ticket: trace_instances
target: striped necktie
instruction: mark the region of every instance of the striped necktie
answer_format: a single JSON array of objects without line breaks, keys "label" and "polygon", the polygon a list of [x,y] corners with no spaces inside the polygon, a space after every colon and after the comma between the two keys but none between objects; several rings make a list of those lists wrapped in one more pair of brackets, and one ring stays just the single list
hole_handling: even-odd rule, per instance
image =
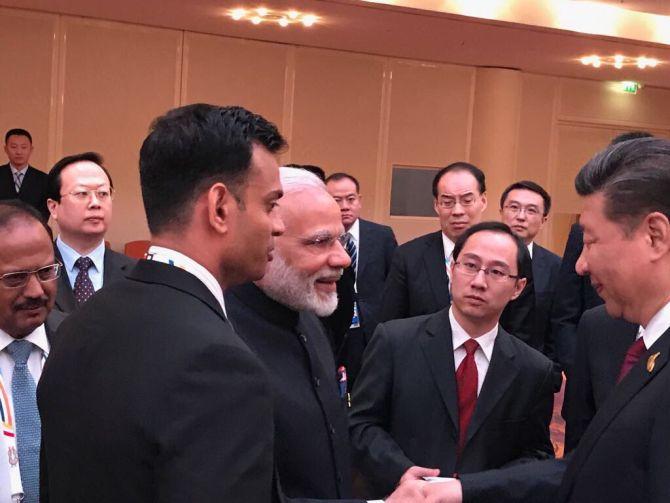
[{"label": "striped necktie", "polygon": [[23,179],[25,173],[20,171],[19,171],[15,173],[14,174],[14,181],[16,193],[18,194],[22,185]]},{"label": "striped necktie", "polygon": [[346,238],[345,249],[350,257],[351,261],[351,268],[354,273],[354,277],[356,277],[357,269],[357,248],[352,235],[350,232],[346,233]]}]

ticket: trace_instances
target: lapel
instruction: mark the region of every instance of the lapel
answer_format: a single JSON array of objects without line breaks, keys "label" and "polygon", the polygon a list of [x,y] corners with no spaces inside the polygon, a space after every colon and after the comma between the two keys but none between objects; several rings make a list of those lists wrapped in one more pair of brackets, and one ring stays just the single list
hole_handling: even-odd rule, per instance
[{"label": "lapel", "polygon": [[457,387],[455,377],[455,368],[453,355],[452,336],[451,328],[447,309],[445,308],[433,315],[427,324],[425,333],[420,336],[420,345],[443,401],[454,426],[451,430],[454,439],[456,439],[459,424],[458,417]]},{"label": "lapel", "polygon": [[125,269],[124,264],[119,261],[116,253],[106,248],[105,250],[104,259],[103,286],[109,284],[113,281],[121,279],[124,277],[123,272]]},{"label": "lapel", "polygon": [[535,292],[543,292],[548,289],[546,284],[548,280],[547,266],[548,266],[544,249],[535,243],[533,246],[533,256],[531,260],[534,286]]},{"label": "lapel", "polygon": [[[670,351],[670,328],[657,341],[641,358],[639,362],[633,367],[628,375],[620,384],[616,385],[612,393],[597,412],[588,427],[575,451],[564,477],[561,492],[564,496],[569,494],[577,473],[578,473],[603,433],[620,412],[646,385],[663,371],[667,364]],[[648,356],[657,352],[661,353],[655,361],[653,372],[648,372],[646,366]]]},{"label": "lapel", "polygon": [[19,194],[24,194],[29,191],[33,181],[34,175],[34,169],[29,165],[24,176],[22,182],[19,192]]},{"label": "lapel", "polygon": [[[55,305],[61,312],[69,313],[75,310],[77,306],[67,272],[64,267],[58,281],[57,291]],[[62,257],[55,243],[54,242],[55,257],[59,262],[63,263]]]},{"label": "lapel", "polygon": [[519,369],[514,360],[516,354],[509,334],[499,327],[492,353],[491,359],[468,429],[466,437],[466,445],[485,422],[499,401],[516,378]]},{"label": "lapel", "polygon": [[8,188],[8,195],[11,194],[18,195],[15,189],[14,178],[12,174],[11,168],[9,164],[7,164],[0,167],[0,187],[4,186]]},{"label": "lapel", "polygon": [[227,321],[221,306],[214,296],[209,290],[196,276],[182,269],[159,262],[143,260],[139,260],[127,275],[128,279],[145,283],[164,285],[192,296],[199,300],[217,314],[223,321]]},{"label": "lapel", "polygon": [[444,254],[444,248],[441,236],[441,231],[428,235],[428,240],[423,257],[424,265],[427,272],[430,285],[436,304],[436,309],[441,309],[450,304],[449,282],[446,269]]},{"label": "lapel", "polygon": [[[372,250],[377,242],[372,235],[372,228],[368,226],[368,222],[359,218],[359,247],[357,261],[358,259],[358,265],[357,278],[363,277],[362,276],[371,256],[373,256]],[[360,249],[363,249],[363,253],[361,253]]]}]

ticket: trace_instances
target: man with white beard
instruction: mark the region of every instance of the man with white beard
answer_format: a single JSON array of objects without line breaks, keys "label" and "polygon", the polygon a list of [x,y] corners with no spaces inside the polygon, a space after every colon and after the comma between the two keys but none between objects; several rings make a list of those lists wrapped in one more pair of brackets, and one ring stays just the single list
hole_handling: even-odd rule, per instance
[{"label": "man with white beard", "polygon": [[[284,195],[278,208],[267,211],[278,211],[285,225],[285,233],[275,239],[274,256],[261,280],[227,290],[225,300],[228,316],[236,331],[266,365],[274,391],[275,455],[275,469],[278,480],[276,502],[294,498],[344,501],[352,496],[351,469],[346,405],[338,384],[332,351],[322,325],[317,316],[329,316],[337,307],[336,283],[351,261],[343,247],[344,231],[338,205],[326,190],[324,183],[310,172],[301,169],[281,167],[280,176]],[[398,490],[388,501],[403,501],[414,495],[415,488],[406,486]]]}]

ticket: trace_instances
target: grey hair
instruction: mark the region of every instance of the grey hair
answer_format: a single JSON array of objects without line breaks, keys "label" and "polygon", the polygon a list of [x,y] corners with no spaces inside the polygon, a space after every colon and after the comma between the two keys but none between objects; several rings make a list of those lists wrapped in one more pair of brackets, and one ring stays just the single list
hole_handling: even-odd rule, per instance
[{"label": "grey hair", "polygon": [[311,189],[321,190],[327,192],[326,186],[320,178],[311,172],[301,168],[287,167],[283,166],[279,168],[281,185],[284,193],[297,192],[302,190]]}]

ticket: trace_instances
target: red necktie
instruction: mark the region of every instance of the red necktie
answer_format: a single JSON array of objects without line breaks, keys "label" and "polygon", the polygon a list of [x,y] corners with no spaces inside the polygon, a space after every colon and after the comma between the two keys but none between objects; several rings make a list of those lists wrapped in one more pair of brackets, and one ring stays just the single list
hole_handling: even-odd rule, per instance
[{"label": "red necktie", "polygon": [[643,337],[639,337],[629,348],[625,356],[617,381],[618,384],[630,371],[634,365],[638,362],[642,355],[647,351],[644,342]]},{"label": "red necktie", "polygon": [[476,351],[479,346],[476,340],[472,339],[468,339],[463,345],[466,351],[466,355],[460,364],[456,372],[456,376],[458,391],[459,429],[460,434],[459,441],[459,454],[465,443],[466,435],[468,426],[477,401],[478,373],[474,357]]}]

